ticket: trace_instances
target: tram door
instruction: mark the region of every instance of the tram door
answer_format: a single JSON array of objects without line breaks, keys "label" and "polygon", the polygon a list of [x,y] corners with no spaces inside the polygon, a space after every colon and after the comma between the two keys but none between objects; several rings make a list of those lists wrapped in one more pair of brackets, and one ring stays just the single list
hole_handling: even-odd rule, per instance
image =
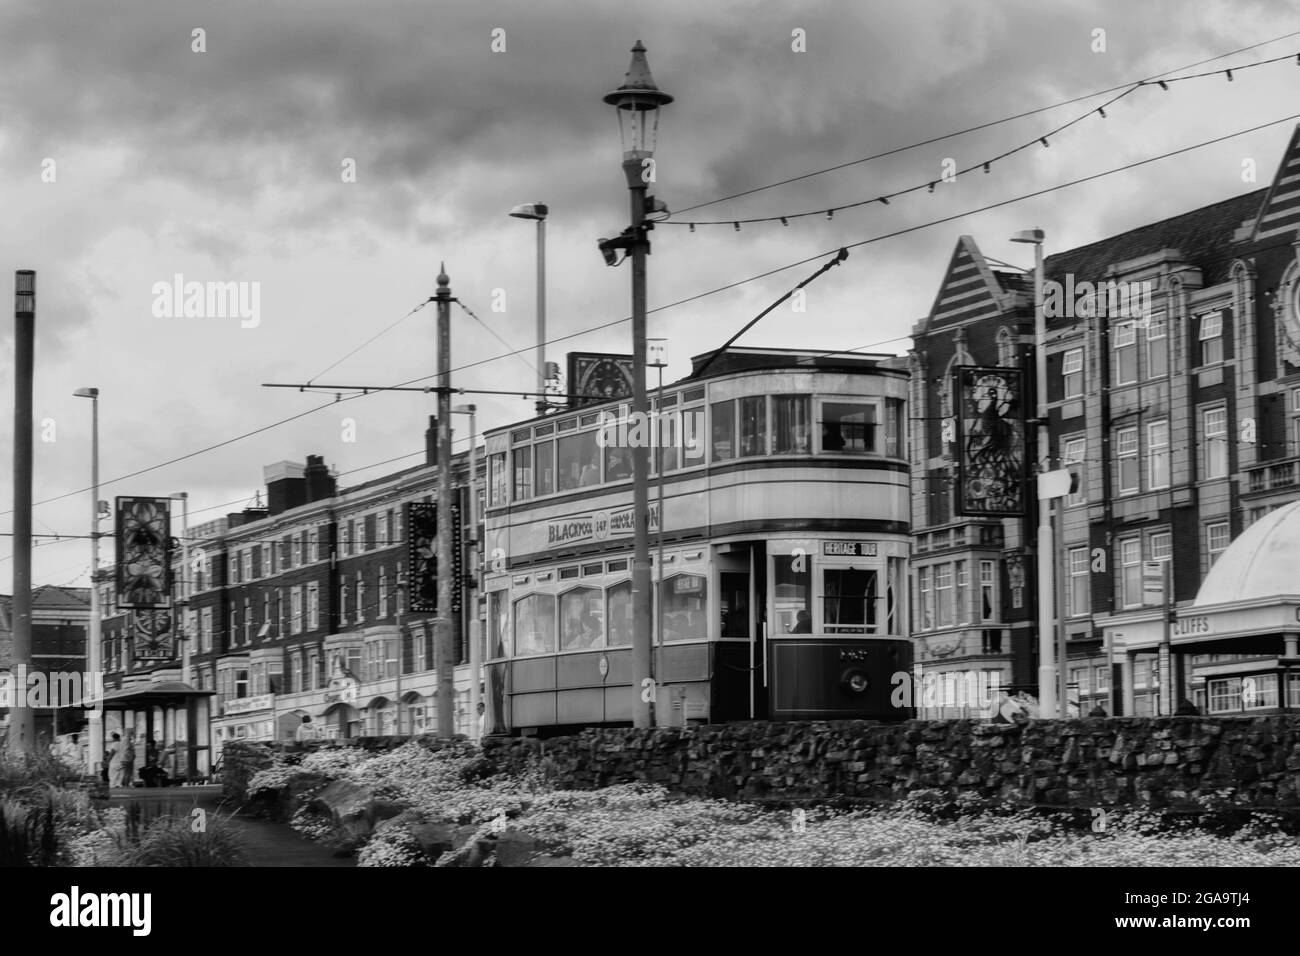
[{"label": "tram door", "polygon": [[711,719],[718,721],[750,719],[752,713],[756,719],[763,719],[767,713],[765,691],[762,681],[763,648],[761,630],[762,584],[754,578],[762,575],[762,564],[751,565],[751,545],[746,544],[717,557],[719,572],[718,584],[720,621],[717,633],[722,640],[715,643],[713,706]]}]

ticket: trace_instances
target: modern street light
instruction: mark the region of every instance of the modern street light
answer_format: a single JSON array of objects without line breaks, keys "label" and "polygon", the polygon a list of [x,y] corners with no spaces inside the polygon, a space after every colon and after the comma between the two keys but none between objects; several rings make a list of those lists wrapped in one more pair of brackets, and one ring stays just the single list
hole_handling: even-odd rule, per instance
[{"label": "modern street light", "polygon": [[[655,181],[654,151],[660,108],[671,103],[674,97],[656,87],[647,63],[644,45],[638,40],[632,49],[631,63],[622,85],[604,96],[604,102],[616,107],[623,150],[622,166],[630,193],[631,226],[618,240],[603,240],[598,244],[610,265],[615,247],[629,252],[632,263],[633,410],[641,422],[649,421],[646,385],[646,257],[649,251],[648,230],[653,226],[644,218],[655,202],[646,193],[647,183]],[[631,449],[633,469],[634,553],[632,575],[633,642],[633,727],[648,728],[654,724],[653,650],[650,642],[651,584],[648,524],[648,450],[643,442]]]},{"label": "modern street light", "polygon": [[538,414],[544,414],[549,406],[545,397],[546,389],[546,368],[544,358],[545,342],[545,222],[549,209],[545,203],[535,202],[515,206],[509,213],[511,217],[537,221],[537,270],[536,291],[537,301],[536,314],[537,336],[536,354],[537,390],[539,395],[536,405]]},{"label": "modern street light", "polygon": [[[1038,617],[1039,666],[1038,670],[1039,714],[1046,718],[1056,712],[1054,652],[1055,607],[1054,538],[1051,521],[1051,497],[1039,499],[1038,510],[1039,521],[1037,541]],[[1019,232],[1010,238],[1014,242],[1032,244],[1035,249],[1034,285],[1036,385],[1037,457],[1040,474],[1046,472],[1050,459],[1050,446],[1046,367],[1046,325],[1044,307],[1044,276],[1043,253],[1044,231],[1038,228]]]},{"label": "modern street light", "polygon": [[478,539],[478,508],[476,404],[455,405],[451,412],[469,416],[470,423],[469,484],[470,492],[469,519],[468,523],[471,533],[467,537],[472,545],[471,564],[475,580],[475,592],[472,602],[463,602],[472,609],[469,622],[470,642],[470,670],[471,678],[469,711],[471,740],[477,737],[478,706],[480,701],[481,674],[483,661],[481,641],[481,624],[479,615],[478,596],[481,592],[481,548]]},{"label": "modern street light", "polygon": [[[99,389],[91,387],[75,390],[74,397],[92,399],[92,467],[91,580],[91,604],[87,654],[87,669],[91,685],[102,692],[103,684],[102,675],[102,633],[99,582],[99,418],[98,411]],[[100,775],[103,758],[103,713],[101,700],[96,700],[90,715],[88,752],[89,770],[94,777]]]}]

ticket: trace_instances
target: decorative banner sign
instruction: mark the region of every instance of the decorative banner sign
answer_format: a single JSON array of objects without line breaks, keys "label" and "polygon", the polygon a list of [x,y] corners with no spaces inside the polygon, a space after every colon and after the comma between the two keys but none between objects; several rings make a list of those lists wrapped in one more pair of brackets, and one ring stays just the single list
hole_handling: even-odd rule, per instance
[{"label": "decorative banner sign", "polygon": [[[584,515],[577,515],[562,520],[549,522],[547,526],[547,546],[630,536],[634,534],[633,508],[626,508],[615,511],[605,511]],[[656,530],[660,527],[657,505],[651,505],[649,513],[649,530]]]},{"label": "decorative banner sign", "polygon": [[[415,612],[437,612],[438,594],[437,533],[437,503],[414,502],[407,505],[408,562],[410,570],[410,611]],[[450,510],[453,537],[452,546],[452,588],[451,611],[456,614],[461,608],[462,550],[461,510],[458,502],[453,501]]]},{"label": "decorative banner sign", "polygon": [[571,396],[570,407],[574,407],[612,400],[632,397],[634,372],[633,355],[568,352],[568,391]]},{"label": "decorative banner sign", "polygon": [[878,557],[878,542],[843,541],[823,541],[823,556]]},{"label": "decorative banner sign", "polygon": [[168,610],[135,610],[130,614],[131,628],[131,645],[133,658],[137,661],[160,661],[171,660],[176,657],[176,637],[172,623],[172,613]]},{"label": "decorative banner sign", "polygon": [[954,395],[957,424],[957,488],[956,513],[967,516],[986,515],[1018,516],[1025,513],[1027,455],[1025,435],[1023,378],[1019,370],[1001,367],[991,368],[962,366],[955,369]]},{"label": "decorative banner sign", "polygon": [[170,499],[157,498],[116,497],[116,584],[119,609],[150,609],[170,606],[170,592],[172,583],[170,521]]}]

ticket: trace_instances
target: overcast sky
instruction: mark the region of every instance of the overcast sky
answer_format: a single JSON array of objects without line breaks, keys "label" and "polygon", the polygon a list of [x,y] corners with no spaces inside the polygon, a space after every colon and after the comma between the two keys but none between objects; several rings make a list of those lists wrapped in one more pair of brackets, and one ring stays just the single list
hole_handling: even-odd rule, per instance
[{"label": "overcast sky", "polygon": [[[90,403],[71,396],[81,385],[101,388],[103,497],[190,492],[194,522],[241,508],[262,485],[263,465],[320,453],[352,485],[419,460],[357,470],[420,449],[433,396],[398,392],[352,400],[131,480],[109,481],[322,405],[328,397],[259,386],[308,380],[432,294],[441,259],[457,296],[514,349],[534,344],[534,225],[506,217],[515,203],[548,202],[548,335],[556,338],[629,315],[629,268],[607,269],[594,244],[628,224],[614,111],[600,97],[621,82],[634,40],[644,41],[656,82],[677,98],[661,115],[656,194],[676,210],[1156,74],[1300,29],[1300,16],[1288,2],[938,3],[524,2],[450,3],[339,0],[196,3],[63,0],[0,6],[0,270],[8,297],[15,268],[38,270],[35,500],[53,498],[88,486]],[[875,236],[961,212],[1299,112],[1300,68],[1286,63],[1137,93],[1041,146],[950,185],[835,215],[778,225],[655,229],[648,278],[651,309]],[[1027,248],[1005,241],[1014,230],[1042,226],[1049,254],[1258,188],[1270,180],[1294,124],[1286,123],[1135,170],[866,246],[810,287],[804,316],[779,308],[740,344],[904,352],[911,325],[928,311],[957,237],[972,234],[986,254],[1028,266]],[[1029,140],[1102,102],[1104,96],[692,212],[679,218],[738,218],[823,209],[936,179],[946,157],[961,167]],[[670,380],[816,267],[806,265],[650,315],[650,334],[670,339]],[[337,383],[398,383],[436,370],[434,311],[430,306],[316,380]],[[187,281],[260,282],[260,319],[156,317],[153,286],[181,273]],[[0,530],[11,531],[13,336],[10,320],[0,323]],[[86,584],[90,553],[85,540],[44,545],[35,550],[34,583]],[[461,387],[530,386],[532,354],[480,364],[453,377]],[[453,367],[507,351],[484,327],[453,308]],[[35,532],[86,533],[88,493],[37,506]],[[571,350],[630,351],[629,324],[552,345],[551,361]],[[528,416],[532,400],[478,396],[482,425],[495,426]],[[1300,34],[1203,67],[1242,65],[1300,50]],[[11,538],[0,538],[0,591],[11,588]],[[1243,159],[1257,161],[1259,182],[1242,182]],[[792,31],[804,30],[806,51],[793,51]],[[356,182],[342,181],[346,159],[355,160]],[[207,52],[194,52],[194,29],[202,28]],[[505,51],[492,51],[495,28],[504,29]]]}]

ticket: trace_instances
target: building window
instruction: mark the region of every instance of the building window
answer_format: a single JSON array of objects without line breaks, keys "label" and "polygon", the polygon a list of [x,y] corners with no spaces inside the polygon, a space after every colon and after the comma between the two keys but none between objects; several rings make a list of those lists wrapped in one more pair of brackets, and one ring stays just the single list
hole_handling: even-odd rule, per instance
[{"label": "building window", "polygon": [[1166,420],[1149,424],[1147,429],[1148,483],[1149,490],[1168,488],[1170,483],[1169,424]]},{"label": "building window", "polygon": [[289,685],[286,691],[289,693],[297,693],[308,689],[304,683],[304,673],[303,669],[304,665],[303,656],[299,653],[295,653],[291,656],[290,663],[290,672]]},{"label": "building window", "polygon": [[385,511],[376,514],[376,546],[380,548],[388,547],[389,542],[389,534],[391,511]]},{"label": "building window", "polygon": [[249,548],[242,552],[242,580],[247,581],[253,580],[253,571],[252,567],[253,549]]},{"label": "building window", "polygon": [[232,645],[238,643],[238,621],[236,604],[232,599],[229,603],[230,637]]},{"label": "building window", "polygon": [[821,406],[822,451],[840,454],[875,453],[876,405],[860,403],[836,402],[823,402]]},{"label": "building window", "polygon": [[231,585],[240,583],[239,576],[240,564],[238,558],[238,554],[231,554],[229,557],[229,576]]},{"label": "building window", "polygon": [[1146,331],[1147,355],[1147,379],[1164,378],[1168,374],[1167,319],[1164,313],[1155,313],[1149,318]]},{"label": "building window", "polygon": [[1090,609],[1090,565],[1088,547],[1068,548],[1067,557],[1068,585],[1066,589],[1066,616],[1071,617],[1084,616],[1088,614]]},{"label": "building window", "polygon": [[997,619],[996,562],[991,560],[981,560],[979,564],[980,574],[981,621],[992,621]]},{"label": "building window", "polygon": [[1202,414],[1204,459],[1203,460],[1203,477],[1208,480],[1226,477],[1228,473],[1228,452],[1226,408],[1220,407],[1203,410]]},{"label": "building window", "polygon": [[1201,316],[1199,337],[1201,365],[1209,365],[1223,362],[1222,315],[1218,311]]},{"label": "building window", "polygon": [[937,609],[937,623],[939,627],[949,626],[953,624],[953,577],[951,565],[944,564],[935,567],[934,575]]},{"label": "building window", "polygon": [[386,569],[381,567],[379,576],[378,587],[378,615],[380,619],[388,617],[388,586]]},{"label": "building window", "polygon": [[1062,362],[1063,393],[1064,399],[1080,398],[1084,392],[1084,352],[1082,348],[1067,350],[1063,355]]},{"label": "building window", "polygon": [[300,567],[303,563],[303,542],[305,535],[294,534],[291,539],[292,557],[292,563],[294,567]]},{"label": "building window", "polygon": [[552,653],[556,650],[555,599],[552,595],[533,594],[516,601],[514,605],[514,634],[515,656],[523,656]]},{"label": "building window", "polygon": [[1138,431],[1136,427],[1119,428],[1115,433],[1115,451],[1117,463],[1117,480],[1119,495],[1136,493],[1139,488]]},{"label": "building window", "polygon": [[1155,561],[1164,561],[1172,559],[1172,536],[1170,532],[1164,531],[1150,534],[1148,544],[1150,560]]},{"label": "building window", "polygon": [[290,589],[290,633],[295,635],[301,633],[302,629],[302,587],[294,587]]},{"label": "building window", "polygon": [[349,596],[349,586],[345,583],[340,584],[340,595],[339,608],[340,626],[346,626],[348,617],[347,615]]},{"label": "building window", "polygon": [[1213,566],[1217,559],[1228,547],[1230,543],[1230,527],[1228,522],[1219,522],[1207,525],[1206,530],[1207,550],[1209,565]]},{"label": "building window", "polygon": [[319,597],[319,588],[316,582],[307,583],[307,630],[317,630],[320,626],[319,619],[320,604]]},{"label": "building window", "polygon": [[969,577],[968,562],[964,560],[959,560],[954,563],[955,573],[955,624],[967,624],[971,622],[969,595]]},{"label": "building window", "polygon": [[319,549],[319,537],[317,529],[312,529],[307,534],[307,551],[305,559],[308,563],[320,560]]},{"label": "building window", "polygon": [[1119,549],[1121,584],[1121,606],[1125,608],[1141,606],[1143,602],[1142,587],[1142,576],[1141,543],[1140,538],[1130,538],[1120,542]]},{"label": "building window", "polygon": [[1138,376],[1138,363],[1135,325],[1130,321],[1113,327],[1113,349],[1114,353],[1113,384],[1124,385],[1136,383]]},{"label": "building window", "polygon": [[356,576],[355,615],[356,623],[360,624],[364,622],[365,618],[364,611],[364,594],[365,586],[362,571],[357,571]]},{"label": "building window", "polygon": [[199,620],[200,642],[200,647],[202,652],[211,652],[213,643],[213,618],[212,609],[209,607],[201,609]]},{"label": "building window", "polygon": [[810,450],[810,396],[795,395],[797,396],[773,396],[773,454],[807,454]]},{"label": "building window", "polygon": [[272,558],[273,552],[273,547],[268,543],[262,545],[262,550],[261,563],[263,576],[269,576],[275,573],[275,569]]},{"label": "building window", "polygon": [[513,451],[513,470],[514,500],[519,501],[529,500],[532,496],[533,484],[532,447],[526,444],[515,447]]},{"label": "building window", "polygon": [[1109,694],[1109,666],[1098,666],[1094,668],[1094,683],[1096,694]]},{"label": "building window", "polygon": [[1087,503],[1086,478],[1086,439],[1082,437],[1065,439],[1062,450],[1062,465],[1076,475],[1077,487],[1075,492],[1067,496],[1066,502],[1067,506],[1075,506]]},{"label": "building window", "polygon": [[252,636],[252,626],[251,599],[246,596],[243,601],[244,643],[251,644]]}]

